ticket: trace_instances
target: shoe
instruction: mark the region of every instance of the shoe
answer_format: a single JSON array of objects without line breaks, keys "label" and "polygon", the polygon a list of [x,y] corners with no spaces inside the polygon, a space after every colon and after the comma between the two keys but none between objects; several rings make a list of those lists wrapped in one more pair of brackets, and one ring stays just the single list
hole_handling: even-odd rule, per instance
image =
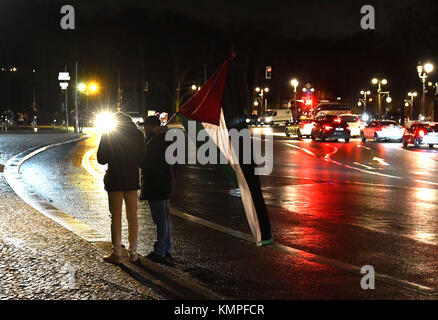
[{"label": "shoe", "polygon": [[146,257],[147,258],[154,262],[159,263],[164,263],[166,262],[166,258],[159,255],[154,252],[149,253]]},{"label": "shoe", "polygon": [[139,259],[139,257],[138,253],[132,253],[134,254],[128,253],[129,257],[129,261],[132,263],[137,263]]},{"label": "shoe", "polygon": [[103,260],[106,262],[107,262],[118,265],[122,263],[122,257],[113,253],[109,254],[111,255],[104,256]]}]

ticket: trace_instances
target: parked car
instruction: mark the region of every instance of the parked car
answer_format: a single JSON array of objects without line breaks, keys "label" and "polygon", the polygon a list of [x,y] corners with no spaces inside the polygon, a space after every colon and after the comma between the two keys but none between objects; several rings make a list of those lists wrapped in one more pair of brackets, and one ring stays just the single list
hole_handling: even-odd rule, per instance
[{"label": "parked car", "polygon": [[405,130],[402,141],[404,147],[406,148],[409,144],[413,144],[415,148],[419,148],[423,145],[429,145],[429,148],[433,148],[435,144],[438,144],[438,123],[429,122],[427,123],[413,123],[411,127]]},{"label": "parked car", "polygon": [[377,120],[372,122],[364,128],[362,130],[360,134],[362,142],[366,142],[368,139],[372,139],[377,142],[384,140],[393,140],[401,142],[405,131],[405,128],[400,125],[395,121],[391,120]]},{"label": "parked car", "polygon": [[328,139],[332,139],[336,141],[339,139],[343,139],[347,144],[350,140],[351,135],[349,127],[347,122],[341,118],[337,116],[328,116],[320,120],[319,120],[313,128],[311,133],[311,137],[313,140],[320,139],[322,142]]},{"label": "parked car", "polygon": [[340,117],[347,122],[350,129],[351,135],[352,137],[356,137],[360,136],[360,131],[365,127],[365,123],[361,121],[359,115],[353,114],[342,114],[338,117]]},{"label": "parked car", "polygon": [[275,109],[273,110],[268,110],[265,114],[264,116],[259,118],[259,122],[263,125],[270,125],[272,126],[278,124],[284,124],[288,121],[292,121],[292,114],[290,109]]},{"label": "parked car", "polygon": [[290,135],[296,136],[299,138],[306,137],[310,137],[313,128],[316,124],[316,120],[310,119],[301,119],[299,120],[294,121],[291,123],[287,122],[285,126],[285,133],[287,137],[292,136]]}]

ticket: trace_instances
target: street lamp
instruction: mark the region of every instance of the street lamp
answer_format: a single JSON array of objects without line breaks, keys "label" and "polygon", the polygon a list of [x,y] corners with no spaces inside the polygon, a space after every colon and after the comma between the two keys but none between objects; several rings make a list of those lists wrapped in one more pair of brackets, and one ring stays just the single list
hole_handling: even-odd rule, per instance
[{"label": "street lamp", "polygon": [[423,85],[422,102],[422,116],[425,116],[426,112],[425,102],[426,86],[426,81],[428,77],[428,74],[432,72],[434,68],[434,67],[431,63],[427,63],[424,65],[419,64],[417,67],[417,71],[420,79]]},{"label": "street lamp", "polygon": [[78,86],[78,90],[82,92],[85,92],[87,87],[85,83],[79,83]]},{"label": "street lamp", "polygon": [[294,103],[294,107],[295,115],[293,116],[297,117],[298,112],[297,107],[297,87],[299,83],[297,79],[292,79],[290,82],[291,84],[294,88],[294,97],[293,95]]},{"label": "street lamp", "polygon": [[413,115],[414,103],[414,98],[417,97],[417,92],[408,92],[408,96],[410,97],[411,115],[411,118],[409,119],[413,119]]},{"label": "street lamp", "polygon": [[372,80],[372,84],[377,85],[378,85],[377,94],[378,92],[378,116],[380,119],[381,111],[381,100],[383,95],[386,94],[389,96],[389,91],[387,92],[383,92],[381,87],[382,85],[386,85],[389,82],[385,79],[381,79],[373,78]]},{"label": "street lamp", "polygon": [[260,96],[261,104],[262,109],[265,114],[266,110],[266,109],[268,105],[268,99],[263,97],[265,96],[265,94],[269,92],[269,88],[267,87],[264,88],[256,87],[255,90],[259,95]]},{"label": "street lamp", "polygon": [[[360,94],[363,95],[363,99],[362,100],[361,98],[359,103],[362,101],[363,101],[364,109],[364,113],[366,113],[367,96],[368,96],[372,93],[368,90],[362,90],[361,89]],[[361,104],[360,104],[357,105],[361,106]]]},{"label": "street lamp", "polygon": [[98,85],[95,83],[90,83],[89,88],[90,95],[91,94],[93,94],[97,92],[98,90]]},{"label": "street lamp", "polygon": [[269,88],[267,87],[263,88],[259,87],[257,87],[256,86],[255,91],[260,94],[259,95],[261,100],[261,106],[265,114],[267,106],[267,98],[264,98],[265,94],[269,92]]}]

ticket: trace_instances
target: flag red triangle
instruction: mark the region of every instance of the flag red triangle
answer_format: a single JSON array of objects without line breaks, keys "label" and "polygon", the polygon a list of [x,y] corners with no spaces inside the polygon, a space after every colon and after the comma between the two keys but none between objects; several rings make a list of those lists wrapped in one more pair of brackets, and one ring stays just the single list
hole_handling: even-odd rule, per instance
[{"label": "flag red triangle", "polygon": [[179,113],[190,119],[219,126],[222,98],[230,62],[228,58],[219,69],[210,77],[202,88],[194,95],[180,108]]}]

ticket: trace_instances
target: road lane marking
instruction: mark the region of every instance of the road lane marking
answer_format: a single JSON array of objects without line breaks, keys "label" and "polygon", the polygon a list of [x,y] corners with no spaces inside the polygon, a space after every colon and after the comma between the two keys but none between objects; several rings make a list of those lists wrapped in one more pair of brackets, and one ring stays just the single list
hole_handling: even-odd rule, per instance
[{"label": "road lane marking", "polygon": [[433,185],[437,185],[438,187],[438,183],[429,181],[421,180],[413,180],[416,182],[427,184]]},{"label": "road lane marking", "polygon": [[93,148],[84,153],[81,164],[84,169],[91,175],[97,179],[97,180],[102,181],[104,175],[97,170],[94,169],[91,164],[90,161],[91,156],[96,152],[97,148]]},{"label": "road lane marking", "polygon": [[[275,242],[275,243],[265,246],[298,258],[328,266],[361,276],[361,267],[356,266],[346,263],[307,252],[303,250],[280,244]],[[232,229],[212,222],[198,217],[193,216],[178,209],[171,206],[170,210],[171,214],[186,220],[212,229],[216,231],[230,235],[245,241],[253,243],[254,242],[253,237],[249,234]],[[438,295],[438,290],[430,287],[392,277],[388,275],[379,273],[375,273],[376,280],[395,286],[428,295]]]},{"label": "road lane marking", "polygon": [[358,144],[357,147],[359,148],[363,148],[367,150],[371,150],[371,148],[364,146],[360,144]]},{"label": "road lane marking", "polygon": [[[375,172],[370,171],[358,168],[345,164],[341,163],[330,158],[332,154],[336,153],[337,149],[338,148],[334,147],[336,150],[335,152],[331,154],[326,154],[322,159],[327,162],[335,164],[339,166],[341,166],[364,173],[386,177],[401,180],[405,179],[404,178],[397,176]],[[314,153],[307,149],[303,148],[287,143],[286,142],[287,145],[297,149],[299,149],[315,157],[317,157]]]},{"label": "road lane marking", "polygon": [[368,166],[367,165],[356,162],[353,163],[359,166],[361,166],[365,168],[370,170],[374,170],[375,168]]},{"label": "road lane marking", "polygon": [[388,163],[384,161],[384,159],[374,156],[373,161],[376,161],[383,165],[388,166],[390,165]]},{"label": "road lane marking", "polygon": [[[362,276],[360,272],[360,267],[343,262],[321,256],[288,246],[276,243],[266,246],[290,255],[310,261],[325,265],[351,273]],[[249,234],[244,233],[215,223],[198,217],[193,216],[171,206],[170,210],[171,214],[186,220],[238,238],[249,242],[253,243],[253,237]],[[407,281],[395,278],[384,274],[376,273],[376,280],[395,286],[428,295],[437,295],[438,291],[433,288]],[[96,170],[90,165],[90,158],[95,149],[87,151],[82,158],[87,168],[86,171],[95,178],[100,176]],[[94,174],[90,173],[94,170]],[[311,152],[314,157],[315,155]]]},{"label": "road lane marking", "polygon": [[54,147],[70,143],[84,140],[89,138],[89,136],[84,136],[44,146],[37,149],[32,148],[16,155],[7,161],[5,168],[5,177],[8,183],[15,193],[26,203],[45,216],[84,239],[90,242],[97,242],[106,241],[105,237],[97,231],[86,224],[76,219],[64,212],[58,209],[49,203],[41,196],[36,193],[32,188],[24,182],[20,172],[20,169],[24,162],[42,152]]},{"label": "road lane marking", "polygon": [[[341,270],[360,275],[360,267],[332,259],[321,256],[288,246],[276,243],[267,246],[287,254],[324,265],[330,266]],[[253,237],[249,234],[244,233],[215,223],[189,214],[173,207],[172,206],[170,212],[174,215],[189,221],[235,237],[253,243]],[[434,295],[438,294],[438,291],[432,288],[407,281],[398,279],[384,274],[376,274],[376,279],[389,284],[425,294]],[[88,163],[92,152],[88,151],[84,157]],[[90,171],[96,171],[96,173],[91,175],[95,177],[97,175],[97,171],[90,165],[88,167]],[[377,232],[382,232],[388,234],[386,231],[371,230]],[[352,225],[363,228],[361,225]]]},{"label": "road lane marking", "polygon": [[309,150],[308,149],[296,146],[289,143],[286,143],[286,145],[287,145],[294,148],[298,149],[314,157],[317,157],[316,154]]}]

